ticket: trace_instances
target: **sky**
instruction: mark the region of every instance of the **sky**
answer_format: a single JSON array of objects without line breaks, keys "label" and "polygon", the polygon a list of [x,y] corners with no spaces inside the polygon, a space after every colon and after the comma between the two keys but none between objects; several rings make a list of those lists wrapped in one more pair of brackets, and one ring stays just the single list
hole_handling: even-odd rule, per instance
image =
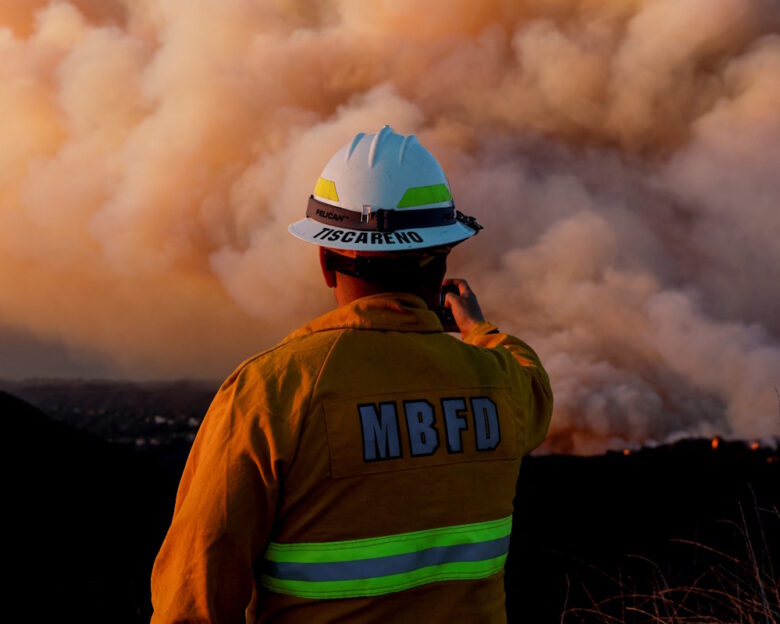
[{"label": "sky", "polygon": [[768,440],[780,432],[780,180],[780,2],[774,0],[432,0],[428,2],[337,0],[76,0],[60,2],[0,0],[0,378],[72,376],[121,379],[224,378],[243,360],[335,305],[319,273],[315,248],[288,235],[287,225],[303,216],[308,196],[328,158],[358,132],[375,132],[387,123],[403,134],[414,133],[443,165],[459,209],[478,218],[486,229],[452,253],[449,274],[469,279],[489,320],[533,345],[550,373],[557,403],[547,449],[582,452],[664,442],[693,434]]}]

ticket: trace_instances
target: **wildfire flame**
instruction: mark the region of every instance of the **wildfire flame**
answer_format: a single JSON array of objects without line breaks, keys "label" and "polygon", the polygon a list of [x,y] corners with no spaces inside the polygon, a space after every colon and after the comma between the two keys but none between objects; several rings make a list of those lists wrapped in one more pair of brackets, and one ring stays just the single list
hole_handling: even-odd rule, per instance
[{"label": "wildfire flame", "polygon": [[719,445],[719,438],[717,437],[713,437],[711,445],[713,450],[717,450],[717,449]]}]

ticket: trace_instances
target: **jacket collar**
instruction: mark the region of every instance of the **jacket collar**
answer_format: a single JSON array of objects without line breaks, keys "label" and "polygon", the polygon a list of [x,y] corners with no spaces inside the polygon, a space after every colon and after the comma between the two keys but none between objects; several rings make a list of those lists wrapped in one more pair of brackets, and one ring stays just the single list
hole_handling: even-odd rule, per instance
[{"label": "jacket collar", "polygon": [[442,332],[443,328],[436,314],[428,308],[425,302],[420,297],[407,293],[382,293],[361,298],[327,313],[319,317],[290,335],[289,339],[316,332],[335,329],[356,329],[413,332]]}]

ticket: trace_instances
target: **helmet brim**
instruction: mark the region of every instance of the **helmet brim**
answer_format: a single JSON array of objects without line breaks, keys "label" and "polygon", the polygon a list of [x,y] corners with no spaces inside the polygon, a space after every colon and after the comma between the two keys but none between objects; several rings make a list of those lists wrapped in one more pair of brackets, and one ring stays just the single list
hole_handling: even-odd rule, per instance
[{"label": "helmet brim", "polygon": [[288,229],[293,236],[310,243],[335,249],[374,252],[387,252],[413,250],[458,243],[476,234],[474,229],[460,222],[438,227],[427,227],[387,232],[371,231],[360,231],[328,225],[309,218],[305,218],[290,225]]}]

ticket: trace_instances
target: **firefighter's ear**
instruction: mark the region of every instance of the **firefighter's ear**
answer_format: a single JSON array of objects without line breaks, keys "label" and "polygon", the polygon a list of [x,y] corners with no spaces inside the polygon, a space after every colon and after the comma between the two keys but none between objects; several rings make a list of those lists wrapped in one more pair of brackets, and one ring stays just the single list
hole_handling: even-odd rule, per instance
[{"label": "firefighter's ear", "polygon": [[319,249],[319,256],[321,268],[326,285],[330,288],[336,288],[336,274],[334,270],[329,269],[327,259],[328,252],[325,248],[321,247]]}]

